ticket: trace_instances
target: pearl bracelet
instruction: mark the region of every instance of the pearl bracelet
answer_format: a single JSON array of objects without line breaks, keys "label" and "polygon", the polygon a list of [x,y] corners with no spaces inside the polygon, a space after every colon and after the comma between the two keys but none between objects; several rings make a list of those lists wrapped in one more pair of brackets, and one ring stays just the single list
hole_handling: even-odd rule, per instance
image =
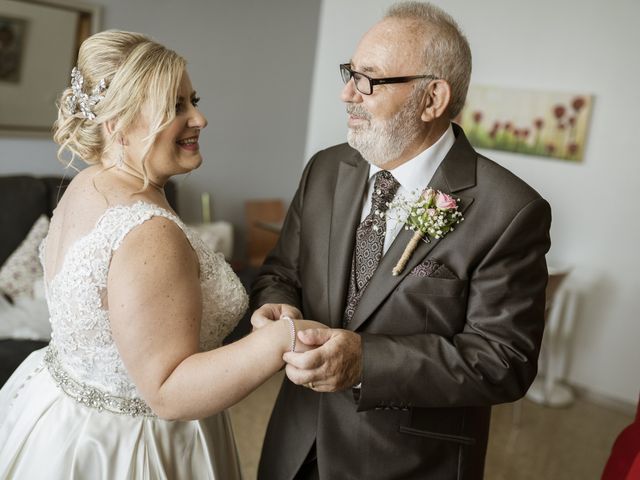
[{"label": "pearl bracelet", "polygon": [[289,322],[289,326],[291,337],[291,346],[290,350],[291,352],[295,352],[296,343],[296,339],[297,335],[296,328],[294,320],[287,316],[283,316],[282,319]]}]

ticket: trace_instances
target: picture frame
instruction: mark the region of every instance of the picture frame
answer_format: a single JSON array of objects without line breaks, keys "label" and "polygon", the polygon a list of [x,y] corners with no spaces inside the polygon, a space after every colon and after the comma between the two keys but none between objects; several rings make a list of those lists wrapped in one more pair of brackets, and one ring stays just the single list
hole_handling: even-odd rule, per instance
[{"label": "picture frame", "polygon": [[69,83],[71,70],[76,63],[80,44],[90,35],[101,29],[102,6],[75,0],[0,0],[0,137],[49,137],[57,114],[56,102],[60,94]]},{"label": "picture frame", "polygon": [[23,47],[26,30],[27,21],[23,19],[0,15],[0,82],[8,82],[19,83],[21,70],[22,59],[24,55]]}]

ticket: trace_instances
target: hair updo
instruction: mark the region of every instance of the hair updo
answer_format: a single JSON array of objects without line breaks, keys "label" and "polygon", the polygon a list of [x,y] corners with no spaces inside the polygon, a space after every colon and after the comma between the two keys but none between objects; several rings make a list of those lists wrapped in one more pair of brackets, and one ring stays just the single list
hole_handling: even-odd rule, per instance
[{"label": "hair updo", "polygon": [[[142,34],[124,31],[110,30],[95,34],[84,41],[80,47],[77,67],[84,79],[82,91],[88,94],[104,79],[107,87],[101,100],[91,108],[96,118],[86,118],[78,107],[71,111],[67,102],[74,94],[70,87],[64,90],[58,102],[58,117],[54,125],[54,140],[59,146],[58,157],[61,162],[70,167],[76,155],[89,164],[100,163],[105,150],[139,120],[143,106],[147,106],[149,128],[145,156],[153,143],[157,134],[174,119],[178,88],[185,70],[186,61],[176,53]],[[70,159],[65,160],[61,157],[66,149],[72,154]],[[111,133],[102,127],[104,122],[111,122]]]}]

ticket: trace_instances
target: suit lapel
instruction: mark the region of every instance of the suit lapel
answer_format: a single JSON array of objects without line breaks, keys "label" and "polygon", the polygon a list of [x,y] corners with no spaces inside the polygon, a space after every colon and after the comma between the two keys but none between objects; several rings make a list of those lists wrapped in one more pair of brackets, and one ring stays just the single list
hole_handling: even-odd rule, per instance
[{"label": "suit lapel", "polygon": [[[349,329],[355,330],[366,321],[380,305],[409,273],[416,266],[441,242],[446,242],[448,238],[432,239],[428,242],[419,242],[418,246],[402,272],[397,276],[392,276],[392,270],[402,254],[414,232],[402,229],[382,259],[364,292],[356,309],[354,316],[349,325]],[[432,188],[454,194],[458,191],[475,186],[475,174],[477,154],[470,145],[461,129],[454,124],[454,132],[456,136],[456,142],[448,153],[429,183]],[[454,196],[460,199],[460,207],[463,214],[473,202],[473,197],[457,195]]]},{"label": "suit lapel", "polygon": [[362,160],[358,161],[359,156],[355,151],[353,156],[341,162],[339,168],[332,206],[329,253],[328,265],[329,269],[327,278],[329,297],[330,323],[332,327],[341,327],[345,305],[351,268],[356,229],[360,221],[362,206],[362,201],[368,180],[369,164]]}]

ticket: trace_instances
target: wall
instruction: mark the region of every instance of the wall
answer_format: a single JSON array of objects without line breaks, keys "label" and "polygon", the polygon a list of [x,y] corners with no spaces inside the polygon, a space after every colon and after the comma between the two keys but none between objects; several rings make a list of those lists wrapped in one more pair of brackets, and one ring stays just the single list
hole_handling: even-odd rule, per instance
[{"label": "wall", "polygon": [[[293,195],[301,172],[320,0],[274,0],[267,2],[256,0],[191,0],[183,2],[164,0],[106,0],[93,2],[104,6],[103,27],[139,31],[148,34],[177,51],[188,60],[191,79],[202,98],[201,107],[210,124],[201,137],[201,147],[205,161],[199,170],[178,179],[180,208],[184,220],[195,221],[200,218],[200,193],[211,192],[215,217],[232,221],[236,228],[236,253],[243,254],[243,201],[248,198],[283,198],[287,203]],[[0,139],[0,173],[60,174],[64,171],[55,158],[56,145],[48,139]]]},{"label": "wall", "polygon": [[[473,82],[490,85],[591,93],[596,97],[585,160],[579,165],[554,160],[490,151],[483,152],[525,179],[551,202],[554,215],[550,262],[574,265],[573,282],[580,293],[568,378],[570,382],[595,394],[635,404],[639,394],[640,336],[640,282],[637,277],[640,265],[637,247],[640,242],[640,228],[637,221],[638,200],[635,191],[640,174],[640,164],[635,157],[640,150],[640,136],[635,131],[640,98],[637,82],[640,72],[636,49],[640,42],[640,32],[636,24],[640,14],[640,3],[630,0],[613,0],[609,2],[568,0],[561,2],[546,0],[531,2],[496,0],[477,2],[466,0],[436,0],[437,4],[457,19],[469,38],[474,56]],[[387,0],[324,0],[321,12],[306,150],[306,158],[318,149],[346,140],[346,118],[338,96],[341,88],[337,65],[350,58],[361,35],[376,21],[391,2]]]}]

